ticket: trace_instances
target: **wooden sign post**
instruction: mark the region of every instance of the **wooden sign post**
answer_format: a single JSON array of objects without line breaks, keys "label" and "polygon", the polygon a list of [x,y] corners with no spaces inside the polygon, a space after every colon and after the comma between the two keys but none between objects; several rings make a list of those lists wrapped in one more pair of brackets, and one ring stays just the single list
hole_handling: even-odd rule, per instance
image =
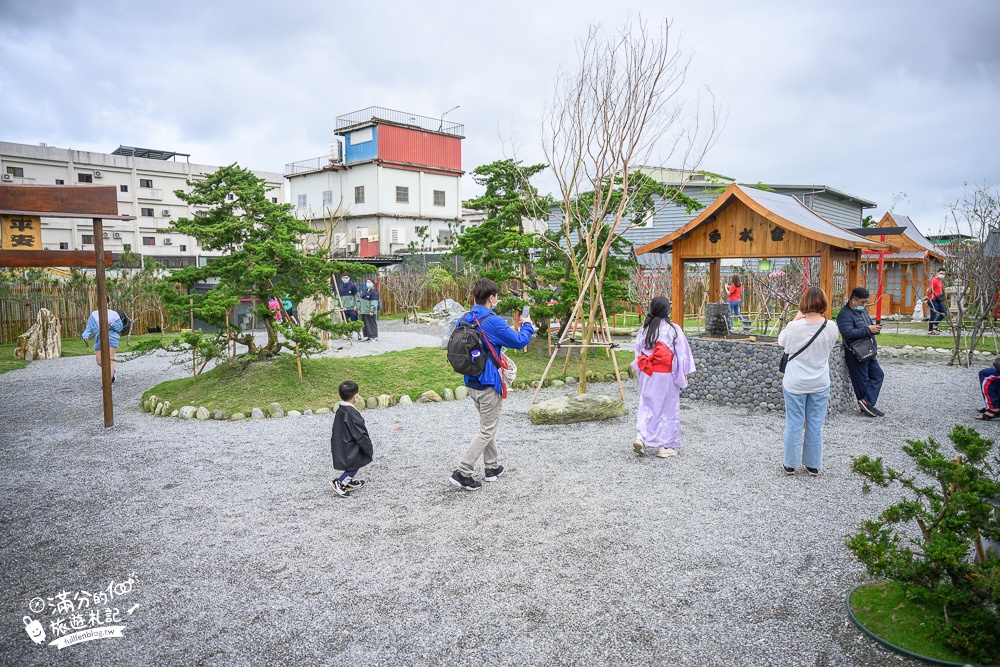
[{"label": "wooden sign post", "polygon": [[[89,267],[96,268],[97,295],[100,324],[100,340],[104,426],[114,426],[108,334],[108,310],[105,268],[111,265],[111,253],[103,250],[103,219],[134,220],[134,216],[118,216],[116,189],[112,186],[2,185],[0,189],[0,267]],[[41,217],[88,218],[93,220],[94,252],[76,251],[46,251],[42,244]]]}]

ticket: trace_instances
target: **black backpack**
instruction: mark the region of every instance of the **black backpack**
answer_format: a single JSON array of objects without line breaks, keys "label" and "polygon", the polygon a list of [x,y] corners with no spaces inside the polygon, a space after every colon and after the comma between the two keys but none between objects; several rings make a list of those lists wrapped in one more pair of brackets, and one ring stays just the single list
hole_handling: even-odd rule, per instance
[{"label": "black backpack", "polygon": [[[477,377],[484,372],[488,353],[484,346],[483,337],[478,325],[474,322],[465,322],[464,316],[450,336],[447,348],[447,358],[452,367],[457,373],[468,376]],[[480,324],[495,313],[490,313],[480,320]]]},{"label": "black backpack", "polygon": [[122,336],[129,336],[132,325],[132,319],[128,315],[123,312],[118,311],[122,325],[121,331],[118,333]]}]

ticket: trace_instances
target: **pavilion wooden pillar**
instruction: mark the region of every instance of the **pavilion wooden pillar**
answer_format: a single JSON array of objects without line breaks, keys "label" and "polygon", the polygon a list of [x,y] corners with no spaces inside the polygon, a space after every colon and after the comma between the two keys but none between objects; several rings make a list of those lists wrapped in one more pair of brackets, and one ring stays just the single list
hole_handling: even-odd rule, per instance
[{"label": "pavilion wooden pillar", "polygon": [[113,405],[111,383],[112,379],[109,337],[108,312],[105,266],[102,260],[103,254],[103,220],[99,218],[93,218],[93,234],[96,268],[97,308],[99,315],[99,329],[101,360],[103,407],[104,426],[109,428],[114,426]]},{"label": "pavilion wooden pillar", "polygon": [[845,275],[845,288],[844,303],[849,300],[851,291],[860,285],[860,251],[855,251],[855,258],[847,263]]},{"label": "pavilion wooden pillar", "polygon": [[832,314],[833,289],[834,261],[831,255],[831,246],[823,243],[820,258],[820,271],[819,286],[827,297],[827,306],[825,314],[825,318],[830,318]]},{"label": "pavilion wooden pillar", "polygon": [[677,248],[677,243],[673,247],[672,268],[671,297],[671,320],[680,325],[683,331],[685,305],[684,301],[685,285],[685,268],[683,259],[679,254]]},{"label": "pavilion wooden pillar", "polygon": [[708,302],[715,302],[720,298],[721,286],[721,259],[714,259],[709,261],[709,295]]}]

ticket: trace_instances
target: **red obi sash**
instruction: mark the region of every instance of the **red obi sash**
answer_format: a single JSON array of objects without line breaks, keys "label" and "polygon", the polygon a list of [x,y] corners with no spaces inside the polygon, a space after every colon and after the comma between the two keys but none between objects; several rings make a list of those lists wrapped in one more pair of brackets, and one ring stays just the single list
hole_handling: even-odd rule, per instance
[{"label": "red obi sash", "polygon": [[636,363],[640,371],[650,376],[654,373],[668,373],[672,372],[672,368],[674,355],[670,348],[658,341],[650,354],[638,356]]}]

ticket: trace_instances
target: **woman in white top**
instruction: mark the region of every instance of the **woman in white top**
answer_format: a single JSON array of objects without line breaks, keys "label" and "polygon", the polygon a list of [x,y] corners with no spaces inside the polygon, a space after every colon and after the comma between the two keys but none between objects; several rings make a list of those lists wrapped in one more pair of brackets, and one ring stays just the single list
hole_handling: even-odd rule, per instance
[{"label": "woman in white top", "polygon": [[822,428],[828,406],[830,387],[829,356],[838,336],[838,329],[836,323],[823,317],[828,305],[827,297],[821,289],[814,286],[805,291],[799,301],[799,311],[795,317],[779,335],[778,342],[789,356],[783,380],[783,390],[786,416],[783,471],[788,475],[793,475],[800,464],[804,464],[808,473],[814,476],[819,474],[822,463]]}]

